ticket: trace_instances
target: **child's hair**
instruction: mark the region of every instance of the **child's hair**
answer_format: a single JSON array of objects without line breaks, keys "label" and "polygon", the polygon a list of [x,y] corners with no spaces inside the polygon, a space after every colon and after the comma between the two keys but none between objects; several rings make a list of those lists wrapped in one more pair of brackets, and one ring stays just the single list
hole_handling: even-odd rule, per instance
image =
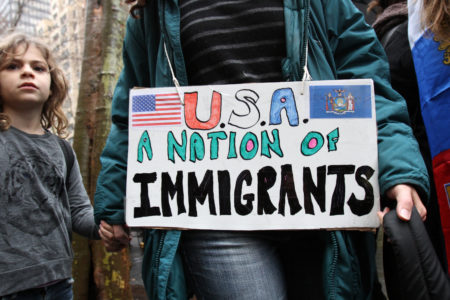
[{"label": "child's hair", "polygon": [[[51,93],[43,108],[41,116],[41,125],[46,129],[54,129],[59,136],[65,136],[68,121],[62,109],[62,105],[68,93],[68,84],[66,79],[61,70],[57,66],[55,60],[46,45],[42,42],[36,39],[20,33],[12,33],[5,36],[0,37],[0,71],[7,67],[8,63],[12,61],[17,54],[19,47],[24,46],[24,52],[26,52],[30,46],[36,47],[41,53],[48,65],[51,78],[51,82],[50,89]],[[0,130],[3,131],[8,129],[10,125],[10,119],[3,111],[3,106],[1,96],[0,99]]]},{"label": "child's hair", "polygon": [[130,4],[134,3],[131,8],[130,11],[130,13],[133,18],[137,18],[139,17],[136,13],[136,12],[146,6],[146,0],[126,0],[124,1],[128,4]]},{"label": "child's hair", "polygon": [[442,41],[450,42],[450,0],[424,0],[424,4],[423,8],[422,19],[424,26],[428,28],[434,33],[437,40]]}]

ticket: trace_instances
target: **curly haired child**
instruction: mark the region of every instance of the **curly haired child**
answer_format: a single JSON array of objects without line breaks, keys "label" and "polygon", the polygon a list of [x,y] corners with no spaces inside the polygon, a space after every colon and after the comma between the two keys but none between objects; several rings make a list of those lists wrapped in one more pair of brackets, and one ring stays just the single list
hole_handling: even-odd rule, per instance
[{"label": "curly haired child", "polygon": [[[44,299],[72,299],[72,263],[71,234],[72,230],[91,239],[98,239],[98,229],[94,222],[93,211],[90,201],[83,185],[77,161],[70,146],[58,136],[64,136],[67,125],[67,120],[62,110],[62,105],[68,90],[67,82],[62,72],[57,66],[48,48],[41,42],[22,34],[10,34],[0,39],[0,170],[0,238],[0,299]],[[66,156],[65,151],[73,158],[73,164],[68,165]]]}]

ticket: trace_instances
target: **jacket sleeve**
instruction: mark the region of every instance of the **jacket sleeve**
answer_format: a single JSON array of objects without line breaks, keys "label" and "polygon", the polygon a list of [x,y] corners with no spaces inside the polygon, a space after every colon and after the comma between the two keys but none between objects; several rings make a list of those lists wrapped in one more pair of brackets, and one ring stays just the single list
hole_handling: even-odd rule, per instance
[{"label": "jacket sleeve", "polygon": [[127,27],[123,45],[123,68],[115,88],[112,103],[111,113],[112,123],[108,137],[100,159],[101,165],[101,169],[98,177],[95,195],[94,208],[95,220],[98,224],[100,220],[104,220],[110,224],[124,224],[124,203],[126,183],[128,141],[128,110],[129,92],[131,88],[139,86],[144,86],[148,80],[148,70],[143,36],[139,20],[129,18],[127,22]]},{"label": "jacket sleeve", "polygon": [[324,11],[330,45],[334,54],[335,66],[338,79],[370,78],[374,81],[378,134],[379,178],[380,187],[382,195],[390,188],[397,184],[406,183],[415,186],[424,202],[428,199],[429,191],[429,182],[427,172],[416,141],[409,125],[408,113],[405,101],[390,85],[389,67],[385,53],[372,28],[365,23],[363,16],[349,0],[324,0]]}]

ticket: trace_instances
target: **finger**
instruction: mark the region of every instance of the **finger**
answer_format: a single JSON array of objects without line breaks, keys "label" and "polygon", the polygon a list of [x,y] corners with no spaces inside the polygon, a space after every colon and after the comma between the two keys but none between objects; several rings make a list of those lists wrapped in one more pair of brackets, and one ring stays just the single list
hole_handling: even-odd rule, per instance
[{"label": "finger", "polygon": [[109,240],[114,239],[114,232],[108,230],[103,227],[102,223],[99,228],[99,233],[103,240],[103,237]]},{"label": "finger", "polygon": [[99,234],[102,241],[106,243],[111,243],[116,242],[114,243],[121,244],[117,241],[115,241],[113,236],[108,236],[104,234],[105,233],[100,230],[99,229]]},{"label": "finger", "polygon": [[391,210],[387,207],[385,207],[383,211],[381,211],[377,212],[377,215],[380,221],[381,225],[383,225],[384,216]]},{"label": "finger", "polygon": [[425,221],[427,216],[427,212],[426,208],[422,202],[420,198],[420,197],[415,189],[413,189],[412,192],[412,196],[414,205],[416,208],[423,222],[424,221]]},{"label": "finger", "polygon": [[106,230],[112,233],[113,233],[113,229],[112,225],[111,225],[106,222],[102,220],[101,219],[100,226],[102,227]]},{"label": "finger", "polygon": [[409,221],[411,216],[412,206],[413,208],[412,189],[410,186],[403,184],[399,184],[390,189],[388,193],[388,197],[395,199],[397,203],[396,211],[399,218],[405,221]]},{"label": "finger", "polygon": [[131,239],[126,231],[122,225],[113,225],[114,237],[114,238],[122,244],[127,245]]},{"label": "finger", "polygon": [[99,235],[102,240],[102,241],[107,240],[109,239],[104,235],[104,234],[100,228],[98,231]]}]

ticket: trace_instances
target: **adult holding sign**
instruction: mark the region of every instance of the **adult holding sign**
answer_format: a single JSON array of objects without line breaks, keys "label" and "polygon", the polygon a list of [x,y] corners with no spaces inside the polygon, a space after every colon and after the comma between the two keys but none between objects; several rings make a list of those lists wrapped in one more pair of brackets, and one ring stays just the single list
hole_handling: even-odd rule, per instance
[{"label": "adult holding sign", "polygon": [[[114,95],[112,113],[113,124],[102,157],[102,170],[99,177],[95,199],[95,211],[97,223],[103,220],[102,233],[108,249],[117,250],[128,240],[123,227],[128,142],[129,92],[133,87],[169,87],[174,85],[172,70],[180,85],[231,84],[253,82],[302,81],[306,69],[314,80],[326,80],[371,78],[374,82],[378,129],[379,179],[381,194],[397,201],[397,211],[400,218],[408,220],[414,204],[424,219],[426,213],[419,196],[426,199],[429,187],[425,167],[410,129],[404,100],[392,90],[388,81],[388,65],[374,33],[350,1],[269,0],[220,2],[210,0],[168,1],[137,1],[132,11],[140,18],[129,18],[124,45],[124,67]],[[199,299],[318,299],[325,298],[348,299],[366,299],[376,295],[375,238],[373,233],[353,231],[198,231],[160,230],[147,230],[143,277],[148,295],[152,299],[187,299],[188,289],[187,280]]]}]

